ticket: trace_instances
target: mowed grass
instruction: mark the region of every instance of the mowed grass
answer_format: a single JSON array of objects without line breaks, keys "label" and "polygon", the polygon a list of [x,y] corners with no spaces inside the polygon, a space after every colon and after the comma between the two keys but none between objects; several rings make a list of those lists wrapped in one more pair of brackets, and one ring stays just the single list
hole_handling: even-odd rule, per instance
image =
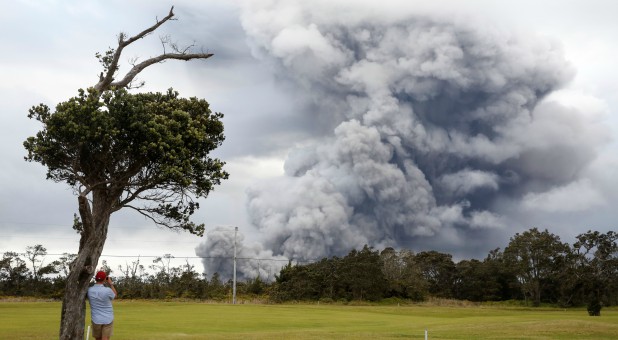
[{"label": "mowed grass", "polygon": [[[584,309],[529,308],[485,306],[445,306],[423,305],[388,306],[312,305],[303,304],[285,305],[263,305],[245,304],[235,305],[192,302],[124,301],[115,301],[116,322],[113,339],[424,339],[425,328],[430,339],[618,339],[618,308],[604,308],[601,317],[589,317]],[[0,339],[57,339],[61,305],[59,302],[0,302]]]}]

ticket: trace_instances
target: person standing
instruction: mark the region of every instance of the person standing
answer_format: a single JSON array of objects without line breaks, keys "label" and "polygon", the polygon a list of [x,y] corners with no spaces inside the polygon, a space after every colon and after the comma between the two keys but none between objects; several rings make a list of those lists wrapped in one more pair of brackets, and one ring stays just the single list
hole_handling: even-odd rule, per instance
[{"label": "person standing", "polygon": [[[102,271],[98,271],[95,276],[95,284],[87,290],[87,296],[91,309],[91,318],[93,334],[93,337],[99,340],[109,340],[113,333],[113,322],[114,318],[112,300],[118,295],[111,279]],[[106,282],[109,287],[104,286]]]}]

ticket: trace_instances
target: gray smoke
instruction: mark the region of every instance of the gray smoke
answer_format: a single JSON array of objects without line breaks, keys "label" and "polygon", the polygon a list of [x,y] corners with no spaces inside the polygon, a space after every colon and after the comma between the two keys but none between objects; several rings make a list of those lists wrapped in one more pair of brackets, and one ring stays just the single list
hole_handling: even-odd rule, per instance
[{"label": "gray smoke", "polygon": [[263,249],[258,243],[248,247],[244,243],[244,234],[240,232],[235,235],[234,231],[229,228],[219,227],[208,232],[205,242],[196,247],[196,254],[204,257],[202,261],[207,273],[212,278],[213,273],[218,273],[221,279],[225,281],[232,279],[233,275],[234,243],[236,240],[237,275],[237,279],[241,281],[258,278],[264,281],[272,281],[279,272],[282,266],[286,264],[287,259],[281,256],[275,256],[272,251]]},{"label": "gray smoke", "polygon": [[[476,250],[480,255],[500,245],[490,240],[492,233],[502,233],[511,227],[507,212],[521,205],[523,198],[545,193],[578,181],[582,171],[594,159],[604,134],[578,110],[546,97],[567,83],[575,73],[557,44],[534,37],[524,37],[433,16],[381,14],[351,7],[335,15],[323,7],[326,2],[269,2],[249,9],[244,13],[243,23],[256,56],[272,64],[284,82],[297,88],[299,96],[307,101],[306,115],[311,115],[331,129],[332,133],[313,144],[293,149],[286,160],[284,177],[257,184],[248,189],[248,207],[252,223],[265,235],[264,247],[276,255],[303,260],[343,254],[367,244],[376,247],[454,249]],[[202,249],[206,254],[217,250],[209,247]]]}]

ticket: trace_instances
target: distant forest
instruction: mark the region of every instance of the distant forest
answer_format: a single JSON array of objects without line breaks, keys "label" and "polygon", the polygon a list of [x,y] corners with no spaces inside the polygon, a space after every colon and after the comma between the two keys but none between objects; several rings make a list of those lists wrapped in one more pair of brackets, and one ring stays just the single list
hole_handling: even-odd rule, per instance
[{"label": "distant forest", "polygon": [[[578,236],[574,244],[561,243],[559,236],[534,228],[520,234],[515,234],[503,251],[498,248],[491,251],[484,260],[463,260],[455,263],[450,254],[433,251],[415,252],[390,248],[376,250],[368,246],[352,251],[344,257],[332,257],[308,264],[286,264],[272,282],[264,282],[259,277],[237,283],[237,294],[245,298],[256,298],[273,302],[306,301],[334,302],[396,300],[422,301],[432,297],[480,302],[491,301],[522,300],[535,307],[545,303],[563,307],[586,306],[590,315],[599,315],[602,306],[618,305],[618,233],[611,231],[604,233],[589,231]],[[232,281],[223,282],[216,272],[209,278],[204,274],[198,274],[190,263],[177,267],[169,267],[169,257],[156,258],[149,273],[138,261],[114,271],[115,283],[121,299],[206,299],[224,301],[231,299]],[[0,264],[0,296],[32,297],[61,299],[70,265],[75,255],[67,254],[46,265],[42,265],[47,250],[41,245],[28,246],[25,253],[4,252]]]}]

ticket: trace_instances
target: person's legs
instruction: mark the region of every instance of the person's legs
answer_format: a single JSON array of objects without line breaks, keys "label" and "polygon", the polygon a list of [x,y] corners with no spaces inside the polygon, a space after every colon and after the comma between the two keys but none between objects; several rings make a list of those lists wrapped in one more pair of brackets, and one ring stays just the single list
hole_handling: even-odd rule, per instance
[{"label": "person's legs", "polygon": [[113,321],[112,323],[103,325],[96,324],[92,323],[92,336],[97,340],[109,340],[113,334]]},{"label": "person's legs", "polygon": [[92,336],[97,340],[102,340],[102,325],[91,323],[92,332]]},{"label": "person's legs", "polygon": [[101,340],[109,340],[113,334],[113,322],[111,323],[106,325],[102,325],[102,330],[101,334],[102,336]]}]

